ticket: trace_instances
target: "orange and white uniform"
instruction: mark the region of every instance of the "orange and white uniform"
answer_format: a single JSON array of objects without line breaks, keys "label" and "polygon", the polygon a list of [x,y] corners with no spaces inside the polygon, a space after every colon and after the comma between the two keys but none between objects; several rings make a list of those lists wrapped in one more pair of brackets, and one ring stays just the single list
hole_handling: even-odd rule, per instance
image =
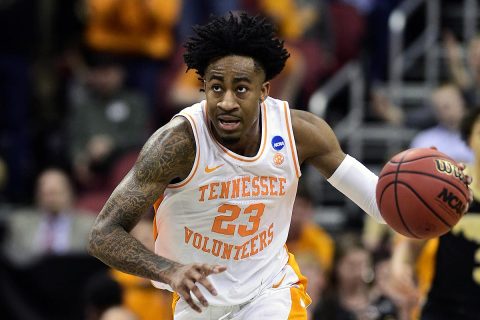
[{"label": "orange and white uniform", "polygon": [[[200,289],[212,306],[232,306],[245,304],[259,296],[267,289],[287,285],[304,290],[305,279],[301,275],[292,256],[288,254],[285,244],[288,234],[292,210],[297,188],[300,171],[290,117],[288,103],[268,97],[261,105],[262,138],[258,153],[252,157],[246,157],[232,152],[216,141],[209,129],[205,102],[198,103],[181,111],[178,116],[184,116],[192,126],[196,142],[196,158],[189,176],[182,182],[168,186],[156,211],[155,222],[156,235],[155,253],[183,264],[196,263],[220,264],[228,266],[225,272],[208,277],[218,292],[218,296],[213,296],[199,284]],[[169,289],[166,284],[155,282],[156,287]],[[303,306],[308,305],[308,295],[302,301]]]}]

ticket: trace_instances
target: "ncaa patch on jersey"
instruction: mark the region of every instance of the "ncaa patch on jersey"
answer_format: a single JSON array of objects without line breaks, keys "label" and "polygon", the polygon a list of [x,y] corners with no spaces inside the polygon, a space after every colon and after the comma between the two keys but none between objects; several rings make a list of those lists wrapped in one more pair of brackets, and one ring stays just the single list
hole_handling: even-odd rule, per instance
[{"label": "ncaa patch on jersey", "polygon": [[277,135],[273,137],[271,143],[274,150],[278,151],[282,150],[285,146],[285,142],[283,138],[282,137]]}]

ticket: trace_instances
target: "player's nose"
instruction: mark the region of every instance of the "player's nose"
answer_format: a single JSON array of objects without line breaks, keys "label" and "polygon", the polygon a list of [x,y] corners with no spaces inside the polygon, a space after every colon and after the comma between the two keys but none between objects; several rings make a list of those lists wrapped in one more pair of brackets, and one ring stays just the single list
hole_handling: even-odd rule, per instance
[{"label": "player's nose", "polygon": [[222,100],[218,103],[218,107],[226,111],[230,111],[240,107],[239,106],[236,100],[235,94],[230,90],[227,90],[224,95]]}]

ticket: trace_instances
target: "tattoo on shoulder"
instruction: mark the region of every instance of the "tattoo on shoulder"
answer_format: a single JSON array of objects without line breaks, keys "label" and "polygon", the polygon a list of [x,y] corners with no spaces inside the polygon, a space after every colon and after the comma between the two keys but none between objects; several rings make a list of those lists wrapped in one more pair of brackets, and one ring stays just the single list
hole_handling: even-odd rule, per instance
[{"label": "tattoo on shoulder", "polygon": [[169,182],[175,178],[185,179],[194,164],[196,149],[195,141],[191,126],[187,120],[182,117],[178,117],[169,124],[157,131],[147,142],[144,147],[135,167],[135,171],[136,177],[143,181],[150,181]]}]

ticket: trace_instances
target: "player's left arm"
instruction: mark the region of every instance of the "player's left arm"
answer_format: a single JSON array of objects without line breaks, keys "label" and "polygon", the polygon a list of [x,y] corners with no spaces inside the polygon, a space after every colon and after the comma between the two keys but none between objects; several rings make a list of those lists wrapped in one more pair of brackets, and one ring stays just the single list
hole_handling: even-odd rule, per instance
[{"label": "player's left arm", "polygon": [[322,119],[309,112],[298,110],[291,110],[292,124],[300,163],[307,163],[313,166],[336,188],[359,206],[363,210],[374,218],[378,222],[385,223],[379,212],[376,202],[375,191],[378,180],[377,174],[375,174],[354,158],[344,153],[331,127]]}]

